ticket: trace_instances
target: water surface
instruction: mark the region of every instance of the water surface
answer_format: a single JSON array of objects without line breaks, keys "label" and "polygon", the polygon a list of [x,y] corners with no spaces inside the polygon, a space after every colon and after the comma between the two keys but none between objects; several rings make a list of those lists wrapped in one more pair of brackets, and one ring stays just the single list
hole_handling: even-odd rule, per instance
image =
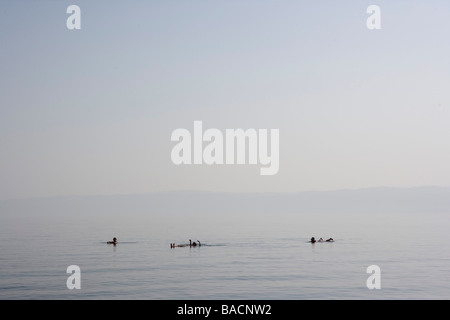
[{"label": "water surface", "polygon": [[[450,258],[446,245],[450,239],[448,214],[410,214],[393,212],[389,214],[296,214],[292,213],[266,214],[234,212],[224,215],[201,213],[116,213],[100,212],[88,214],[42,213],[24,212],[20,214],[3,213],[0,217],[0,299],[450,299]],[[78,265],[81,269],[81,290],[70,290],[65,286],[68,275],[65,271],[69,265]],[[368,265],[377,264],[381,269],[381,290],[369,290],[366,285]],[[170,249],[170,243],[188,243],[189,239],[202,241],[203,247]],[[334,243],[306,243],[311,236],[336,239]],[[105,244],[115,236],[120,240],[117,246]]]}]

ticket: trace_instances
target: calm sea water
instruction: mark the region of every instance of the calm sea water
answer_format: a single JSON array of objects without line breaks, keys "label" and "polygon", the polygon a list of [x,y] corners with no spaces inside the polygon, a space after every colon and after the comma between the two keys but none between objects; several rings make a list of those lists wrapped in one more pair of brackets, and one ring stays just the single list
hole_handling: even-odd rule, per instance
[{"label": "calm sea water", "polygon": [[[450,257],[447,245],[450,241],[450,220],[448,215],[400,214],[366,215],[346,214],[258,214],[232,213],[225,215],[191,214],[110,214],[103,212],[87,215],[52,214],[25,212],[21,214],[0,214],[0,299],[450,299]],[[81,290],[70,290],[65,286],[68,275],[65,271],[69,265],[78,265],[81,270]],[[366,285],[367,267],[374,264],[381,268],[381,290],[369,290]],[[170,249],[169,243],[186,243],[189,239],[202,241],[203,247]],[[335,243],[306,243],[311,236],[336,239]],[[104,243],[116,236],[120,243],[115,247]]]}]

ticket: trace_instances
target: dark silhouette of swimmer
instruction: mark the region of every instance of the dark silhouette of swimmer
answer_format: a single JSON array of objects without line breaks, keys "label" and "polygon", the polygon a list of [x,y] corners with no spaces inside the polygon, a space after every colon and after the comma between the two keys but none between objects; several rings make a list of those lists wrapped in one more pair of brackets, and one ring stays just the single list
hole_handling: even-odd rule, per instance
[{"label": "dark silhouette of swimmer", "polygon": [[113,241],[108,241],[107,244],[111,244],[116,245],[118,242],[116,236],[115,238],[114,236]]},{"label": "dark silhouette of swimmer", "polygon": [[190,245],[189,243],[190,247],[194,247],[198,245],[197,244],[196,242],[192,242],[191,238],[190,240],[189,238]]},{"label": "dark silhouette of swimmer", "polygon": [[315,243],[316,241],[314,237],[312,237],[310,241],[311,243]]},{"label": "dark silhouette of swimmer", "polygon": [[175,243],[172,243],[170,244],[171,248],[181,247],[185,247],[189,245],[187,244],[176,245]]},{"label": "dark silhouette of swimmer", "polygon": [[[185,244],[177,245],[174,243],[170,243],[170,248],[183,247],[188,247],[186,246],[192,247],[201,246],[201,243],[198,239],[196,242],[192,242],[191,238],[190,240],[189,238],[189,244]],[[198,243],[198,244],[196,243],[197,241]]]},{"label": "dark silhouette of swimmer", "polygon": [[334,239],[332,238],[330,238],[325,241],[327,242],[334,242]]}]

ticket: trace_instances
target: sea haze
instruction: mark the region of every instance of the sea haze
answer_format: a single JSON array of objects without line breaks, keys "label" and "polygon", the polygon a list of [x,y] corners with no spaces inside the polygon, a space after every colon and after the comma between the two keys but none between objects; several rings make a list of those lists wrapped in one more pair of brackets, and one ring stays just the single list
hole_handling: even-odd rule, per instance
[{"label": "sea haze", "polygon": [[[450,188],[422,187],[418,188],[384,188],[284,194],[268,193],[252,194],[199,192],[173,192],[129,195],[43,198],[0,201],[0,299],[450,299],[450,259],[444,246],[450,239]],[[65,284],[69,275],[65,272],[69,265],[78,265],[81,270],[81,290],[69,290]],[[381,290],[368,290],[366,268],[374,264],[381,268]],[[170,249],[170,243],[183,244],[190,240],[203,242],[201,247]],[[311,236],[336,239],[334,243],[307,243]],[[105,243],[115,237],[120,241],[116,247]]]}]

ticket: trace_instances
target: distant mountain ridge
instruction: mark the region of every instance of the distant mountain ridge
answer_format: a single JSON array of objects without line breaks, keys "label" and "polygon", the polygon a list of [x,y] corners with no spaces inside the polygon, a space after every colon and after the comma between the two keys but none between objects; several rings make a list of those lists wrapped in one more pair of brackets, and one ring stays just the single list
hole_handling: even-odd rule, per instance
[{"label": "distant mountain ridge", "polygon": [[50,212],[70,214],[94,214],[99,211],[114,214],[118,214],[126,212],[159,213],[174,213],[178,212],[195,213],[227,214],[232,212],[271,213],[318,213],[325,212],[348,213],[393,213],[397,212],[424,213],[450,213],[450,187],[425,187],[403,188],[380,187],[352,190],[320,191],[314,191],[291,193],[240,193],[218,192],[186,191],[158,192],[142,194],[91,196],[58,196],[54,197],[7,200],[0,201],[0,214],[11,214],[28,211],[38,213]]}]

